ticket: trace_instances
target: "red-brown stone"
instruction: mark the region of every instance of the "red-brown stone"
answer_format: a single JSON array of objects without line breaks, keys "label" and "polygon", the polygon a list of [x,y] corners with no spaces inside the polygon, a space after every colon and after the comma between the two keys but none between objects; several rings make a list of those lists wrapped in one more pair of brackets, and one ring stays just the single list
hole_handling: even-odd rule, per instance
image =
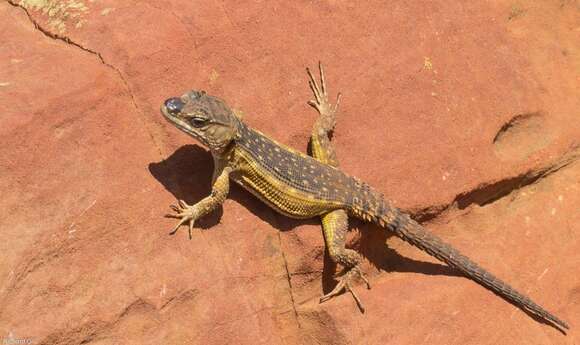
[{"label": "red-brown stone", "polygon": [[[27,339],[37,344],[574,344],[579,341],[580,309],[580,167],[577,162],[580,133],[580,45],[580,9],[575,1],[521,1],[463,2],[459,1],[283,2],[261,1],[253,3],[177,1],[12,1],[0,3],[0,216],[0,339]],[[304,67],[325,64],[331,94],[341,91],[344,95],[334,140],[342,168],[376,187],[399,206],[427,221],[426,227],[572,325],[567,336],[539,322],[492,293],[375,227],[354,221],[352,245],[362,250],[373,289],[356,288],[368,311],[362,315],[348,294],[318,305],[318,298],[333,287],[333,267],[325,256],[319,222],[284,219],[236,186],[220,211],[203,219],[189,240],[185,229],[169,237],[174,220],[162,218],[177,197],[193,204],[208,193],[213,162],[206,150],[163,120],[158,110],[162,100],[196,87],[226,99],[250,125],[288,145],[304,150],[315,114],[305,103],[310,97]]]}]

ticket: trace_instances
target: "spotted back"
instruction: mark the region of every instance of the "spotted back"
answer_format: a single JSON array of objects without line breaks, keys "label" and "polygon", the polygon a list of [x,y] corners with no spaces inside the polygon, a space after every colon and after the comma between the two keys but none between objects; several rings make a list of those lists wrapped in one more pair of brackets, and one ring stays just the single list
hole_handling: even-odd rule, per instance
[{"label": "spotted back", "polygon": [[338,205],[355,213],[367,213],[376,209],[380,209],[382,205],[382,195],[372,190],[368,185],[353,177],[347,175],[336,168],[322,163],[313,158],[293,149],[280,144],[243,124],[239,129],[240,138],[236,140],[239,147],[252,157],[253,163],[258,165],[260,170],[265,171],[276,180],[283,186],[297,191],[313,199],[325,202],[330,205]]}]

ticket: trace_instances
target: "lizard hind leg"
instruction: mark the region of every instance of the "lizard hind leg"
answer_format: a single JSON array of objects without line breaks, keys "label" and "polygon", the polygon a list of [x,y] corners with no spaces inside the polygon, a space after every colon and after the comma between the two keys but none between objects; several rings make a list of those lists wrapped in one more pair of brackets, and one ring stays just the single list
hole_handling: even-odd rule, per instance
[{"label": "lizard hind leg", "polygon": [[336,210],[322,216],[323,231],[328,252],[333,262],[342,265],[344,269],[338,283],[333,290],[319,299],[321,303],[326,301],[340,294],[344,291],[350,292],[362,313],[365,309],[351,285],[353,279],[360,278],[366,283],[368,289],[370,289],[370,284],[363,274],[359,267],[362,257],[354,250],[345,248],[345,240],[348,227],[348,216],[345,210]]}]

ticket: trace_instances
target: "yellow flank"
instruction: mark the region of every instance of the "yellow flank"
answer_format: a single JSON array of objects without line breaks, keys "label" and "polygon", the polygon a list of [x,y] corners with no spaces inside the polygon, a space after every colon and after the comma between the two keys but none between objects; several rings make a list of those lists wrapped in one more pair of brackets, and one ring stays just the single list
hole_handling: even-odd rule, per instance
[{"label": "yellow flank", "polygon": [[343,205],[315,198],[311,193],[307,193],[300,191],[281,180],[277,178],[271,173],[265,170],[249,153],[244,150],[238,149],[234,155],[239,167],[239,174],[232,177],[235,181],[260,199],[279,212],[289,217],[302,219],[315,217],[341,207]]}]

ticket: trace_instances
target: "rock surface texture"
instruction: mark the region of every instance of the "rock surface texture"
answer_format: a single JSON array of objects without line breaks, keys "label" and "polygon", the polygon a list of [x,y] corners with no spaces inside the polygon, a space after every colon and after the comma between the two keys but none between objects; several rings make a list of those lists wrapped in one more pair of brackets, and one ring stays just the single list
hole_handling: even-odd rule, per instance
[{"label": "rock surface texture", "polygon": [[[580,343],[580,213],[580,4],[576,1],[373,1],[364,3],[336,1],[252,1],[241,6],[236,2],[188,1],[12,0],[0,2],[0,246],[0,339],[28,339],[34,344],[575,344]],[[492,293],[376,227],[352,221],[351,245],[363,252],[373,289],[356,288],[368,311],[361,315],[351,297],[344,295],[319,305],[318,298],[333,287],[334,268],[326,256],[318,220],[295,221],[276,214],[237,186],[220,211],[203,219],[189,241],[186,229],[169,236],[174,220],[162,218],[177,197],[193,204],[208,193],[213,162],[207,150],[163,120],[158,110],[162,100],[196,87],[224,98],[254,127],[285,144],[304,151],[316,113],[305,104],[310,97],[304,67],[325,64],[331,94],[342,91],[344,98],[334,139],[343,170],[370,183],[444,239],[566,321],[572,326],[567,335],[540,323]]]}]

